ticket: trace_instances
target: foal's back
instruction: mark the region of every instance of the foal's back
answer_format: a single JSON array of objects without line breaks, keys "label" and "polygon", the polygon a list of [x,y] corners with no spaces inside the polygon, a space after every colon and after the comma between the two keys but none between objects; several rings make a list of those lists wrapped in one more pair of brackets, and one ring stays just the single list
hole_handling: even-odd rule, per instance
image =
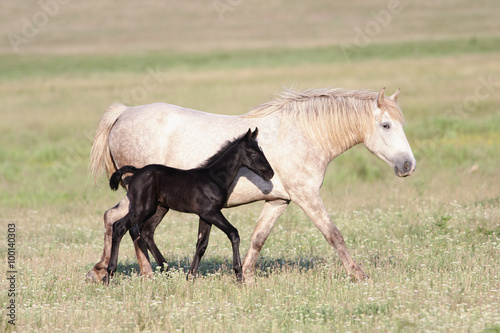
[{"label": "foal's back", "polygon": [[226,199],[227,195],[210,176],[209,170],[202,168],[186,170],[177,169],[163,165],[152,164],[144,167],[135,172],[130,181],[129,186],[128,195],[130,200],[139,201],[144,204],[158,205],[181,212],[198,214],[204,210],[217,209],[221,209]]}]

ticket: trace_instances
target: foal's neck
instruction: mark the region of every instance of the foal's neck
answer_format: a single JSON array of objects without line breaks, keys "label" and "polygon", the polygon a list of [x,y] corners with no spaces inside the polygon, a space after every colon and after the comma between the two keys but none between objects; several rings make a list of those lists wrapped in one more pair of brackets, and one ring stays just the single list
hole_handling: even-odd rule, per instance
[{"label": "foal's neck", "polygon": [[230,147],[222,153],[209,165],[206,168],[213,180],[217,182],[220,187],[227,190],[234,180],[238,172],[242,168],[243,164],[241,160],[241,155],[240,150],[237,144]]}]

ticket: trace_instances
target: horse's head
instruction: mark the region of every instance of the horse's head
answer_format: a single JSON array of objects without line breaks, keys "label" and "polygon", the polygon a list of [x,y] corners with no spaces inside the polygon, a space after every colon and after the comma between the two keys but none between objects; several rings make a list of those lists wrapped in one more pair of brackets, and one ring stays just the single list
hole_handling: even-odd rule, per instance
[{"label": "horse's head", "polygon": [[416,167],[416,162],[411,149],[404,132],[402,114],[397,103],[399,92],[399,88],[394,94],[388,98],[383,97],[385,88],[381,90],[373,104],[373,126],[371,131],[365,135],[364,143],[369,150],[383,160],[393,167],[395,174],[400,177],[405,177],[411,175]]},{"label": "horse's head", "polygon": [[267,181],[268,181],[274,176],[274,172],[272,168],[259,145],[256,139],[258,132],[257,127],[253,133],[250,128],[243,139],[244,147],[243,153],[242,157],[243,165],[262,178]]}]

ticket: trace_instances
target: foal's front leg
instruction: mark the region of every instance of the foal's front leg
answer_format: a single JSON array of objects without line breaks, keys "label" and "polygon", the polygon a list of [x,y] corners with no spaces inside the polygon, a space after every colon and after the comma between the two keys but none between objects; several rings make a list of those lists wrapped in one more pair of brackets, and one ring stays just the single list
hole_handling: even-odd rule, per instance
[{"label": "foal's front leg", "polygon": [[191,265],[187,275],[185,279],[189,279],[190,276],[195,277],[197,273],[200,261],[205,252],[208,245],[211,228],[211,224],[208,223],[201,218],[200,217],[199,222],[198,240],[197,241],[195,254]]},{"label": "foal's front leg", "polygon": [[208,223],[213,224],[224,232],[228,237],[231,242],[232,246],[233,254],[233,269],[236,275],[237,281],[242,283],[242,268],[240,255],[239,251],[240,239],[238,231],[223,215],[220,211],[213,211],[206,214],[199,216]]}]

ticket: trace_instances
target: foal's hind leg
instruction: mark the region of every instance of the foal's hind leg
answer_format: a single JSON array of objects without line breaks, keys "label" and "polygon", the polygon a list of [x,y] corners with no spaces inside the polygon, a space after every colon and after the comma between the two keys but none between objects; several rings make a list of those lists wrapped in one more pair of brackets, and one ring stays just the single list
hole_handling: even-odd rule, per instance
[{"label": "foal's hind leg", "polygon": [[208,245],[210,232],[211,228],[211,224],[207,223],[207,222],[200,218],[199,223],[198,239],[197,241],[195,254],[191,265],[186,277],[188,280],[190,276],[195,277],[197,273],[200,261],[205,252]]},{"label": "foal's hind leg", "polygon": [[111,252],[107,269],[107,273],[108,279],[103,282],[109,282],[109,279],[117,269],[117,265],[120,242],[123,236],[129,229],[135,225],[140,225],[146,221],[146,220],[154,215],[155,207],[150,204],[150,202],[146,202],[145,204],[141,203],[134,205],[131,204],[129,213],[113,224],[112,243]]},{"label": "foal's hind leg", "polygon": [[126,195],[117,205],[110,209],[105,212],[104,217],[104,246],[103,253],[99,262],[87,273],[86,277],[88,281],[93,282],[100,282],[106,277],[107,273],[106,269],[109,263],[110,256],[112,243],[113,225],[116,221],[124,217],[128,213],[129,209],[129,200]]},{"label": "foal's hind leg", "polygon": [[223,215],[220,211],[212,211],[207,214],[200,215],[200,217],[208,223],[213,224],[224,232],[228,237],[231,242],[232,246],[233,254],[233,269],[236,275],[237,281],[240,282],[242,281],[242,271],[241,260],[239,251],[240,239],[238,231]]},{"label": "foal's hind leg", "polygon": [[[158,206],[155,214],[140,226],[140,238],[142,238],[153,255],[158,265],[160,265],[162,271],[164,270],[164,266],[167,262],[157,247],[154,238],[154,233],[156,228],[163,218],[168,211],[168,208]],[[168,271],[168,265],[167,268]]]},{"label": "foal's hind leg", "polygon": [[103,280],[105,283],[109,282],[109,278],[112,277],[117,268],[118,255],[119,251],[119,246],[122,238],[127,231],[133,226],[137,224],[140,220],[140,215],[135,214],[135,212],[130,212],[121,219],[117,221],[113,224],[112,243],[110,256],[109,261],[107,268],[107,279]]},{"label": "foal's hind leg", "polygon": [[138,261],[141,276],[152,276],[153,272],[152,270],[148,253],[148,247],[144,240],[140,237],[139,228],[136,224],[128,231],[133,241],[136,254]]}]

